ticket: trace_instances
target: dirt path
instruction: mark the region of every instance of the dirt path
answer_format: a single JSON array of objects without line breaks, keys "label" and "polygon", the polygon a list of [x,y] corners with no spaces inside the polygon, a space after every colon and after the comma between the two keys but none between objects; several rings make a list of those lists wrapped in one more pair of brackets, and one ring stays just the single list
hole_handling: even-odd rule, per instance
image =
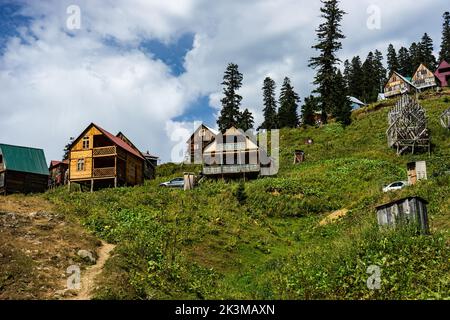
[{"label": "dirt path", "polygon": [[109,258],[113,249],[115,248],[115,245],[109,244],[103,241],[102,242],[102,246],[99,248],[97,253],[98,257],[96,264],[87,268],[86,270],[81,273],[81,288],[75,297],[72,297],[71,300],[90,300],[92,297],[92,293],[95,287],[95,280],[98,275],[100,275],[106,262]]}]

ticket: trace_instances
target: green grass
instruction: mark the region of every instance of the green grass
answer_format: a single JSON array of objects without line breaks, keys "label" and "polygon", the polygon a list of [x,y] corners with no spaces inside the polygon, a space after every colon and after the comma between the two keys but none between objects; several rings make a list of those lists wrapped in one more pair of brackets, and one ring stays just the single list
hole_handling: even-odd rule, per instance
[{"label": "green grass", "polygon": [[[432,155],[422,154],[398,156],[387,145],[385,134],[388,110],[393,101],[383,102],[355,112],[353,124],[345,129],[334,123],[321,128],[281,130],[281,167],[278,175],[247,182],[243,191],[238,182],[207,181],[194,190],[187,191],[158,188],[159,182],[179,175],[186,171],[197,172],[200,168],[172,164],[160,166],[157,179],[141,187],[110,189],[93,193],[67,192],[64,188],[49,192],[45,196],[59,207],[65,214],[78,217],[92,232],[106,240],[117,244],[116,256],[108,262],[97,294],[97,298],[133,299],[393,299],[450,298],[450,176],[441,174],[450,167],[450,133],[439,125],[439,115],[450,105],[441,97],[432,96],[421,102],[426,109],[433,142]],[[427,199],[432,235],[422,236],[408,230],[385,232],[376,227],[375,206],[407,195],[418,195]],[[406,162],[427,159],[430,179],[401,191],[388,194],[381,193],[382,186],[396,180],[406,180]],[[382,267],[382,288],[376,292],[366,289],[367,269],[371,264]],[[323,226],[318,224],[328,213],[345,208],[350,212],[338,222]],[[299,165],[292,164],[295,149],[303,149],[306,153],[306,162]],[[314,138],[314,145],[304,145],[306,138]]]}]

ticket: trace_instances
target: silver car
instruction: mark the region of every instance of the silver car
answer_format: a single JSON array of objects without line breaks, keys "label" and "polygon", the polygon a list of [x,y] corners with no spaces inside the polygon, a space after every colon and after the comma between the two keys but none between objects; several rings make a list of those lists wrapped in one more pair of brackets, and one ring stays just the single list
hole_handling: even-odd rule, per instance
[{"label": "silver car", "polygon": [[398,182],[394,182],[388,185],[383,188],[383,192],[387,192],[392,191],[403,189],[404,187],[408,186],[408,182],[404,181],[396,181]]},{"label": "silver car", "polygon": [[182,188],[184,188],[184,178],[176,178],[169,181],[161,183],[159,186],[164,187]]}]

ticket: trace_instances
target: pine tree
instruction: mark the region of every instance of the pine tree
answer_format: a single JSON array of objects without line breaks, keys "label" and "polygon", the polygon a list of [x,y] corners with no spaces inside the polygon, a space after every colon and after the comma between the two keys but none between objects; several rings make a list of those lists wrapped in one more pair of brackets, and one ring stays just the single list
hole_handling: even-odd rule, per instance
[{"label": "pine tree", "polygon": [[387,71],[383,64],[383,54],[378,50],[375,51],[374,60],[374,64],[376,79],[376,88],[377,92],[383,92],[383,88],[385,85],[387,81],[387,74],[386,76]]},{"label": "pine tree", "polygon": [[444,60],[450,63],[450,14],[449,12],[445,12],[443,16],[444,22],[443,24],[442,37],[441,47],[439,57],[440,62]]},{"label": "pine tree", "polygon": [[423,49],[421,43],[419,43],[413,42],[410,47],[409,52],[409,66],[408,71],[403,74],[403,75],[408,76],[413,76],[413,75],[417,69],[424,60],[424,54]]},{"label": "pine tree", "polygon": [[349,76],[348,85],[348,94],[359,99],[363,99],[363,75],[362,64],[361,60],[359,56],[357,56],[352,59],[351,64],[351,72]]},{"label": "pine tree", "polygon": [[312,47],[320,52],[319,56],[311,58],[309,66],[317,70],[314,83],[318,88],[314,91],[320,94],[321,102],[322,120],[323,124],[327,122],[327,113],[332,111],[334,105],[333,96],[336,84],[334,79],[336,66],[340,61],[336,54],[342,47],[340,40],[345,38],[341,30],[341,22],[345,12],[339,8],[339,0],[321,0],[323,5],[320,10],[322,14],[321,17],[326,20],[316,29],[318,43]]},{"label": "pine tree", "polygon": [[377,72],[375,66],[375,59],[374,55],[371,51],[367,57],[362,67],[363,74],[362,81],[362,97],[363,101],[367,102],[371,102],[376,101],[378,94],[378,85]]},{"label": "pine tree", "polygon": [[241,113],[240,114],[238,123],[238,127],[245,132],[246,131],[253,128],[254,120],[252,113],[247,109],[246,109]]},{"label": "pine tree", "polygon": [[342,74],[339,69],[335,75],[336,87],[333,95],[335,106],[333,113],[333,116],[337,119],[335,120],[345,126],[349,125],[351,122],[352,107],[350,102],[348,98],[348,94],[344,84],[344,79]]},{"label": "pine tree", "polygon": [[264,115],[264,121],[260,128],[269,130],[272,129],[277,129],[278,127],[277,103],[275,95],[275,91],[276,85],[274,80],[267,76],[264,81],[263,88],[263,95],[264,107],[263,111]]},{"label": "pine tree", "polygon": [[224,76],[222,84],[224,87],[223,92],[225,96],[221,101],[222,105],[221,113],[217,123],[221,132],[225,132],[229,128],[233,126],[238,126],[239,124],[240,113],[239,109],[242,97],[235,92],[242,86],[243,75],[239,72],[237,64],[230,63],[227,67]]},{"label": "pine tree", "polygon": [[290,79],[286,77],[283,83],[280,94],[279,103],[280,106],[278,115],[279,127],[282,128],[294,128],[298,126],[299,119],[298,118],[297,110],[300,99],[298,95],[291,84]]},{"label": "pine tree", "polygon": [[[412,69],[411,64],[412,66],[411,57],[409,51],[405,47],[401,47],[398,53],[398,63],[399,67],[397,72],[401,74],[403,76],[409,76],[410,74],[410,70]],[[414,49],[414,46],[411,47]]]},{"label": "pine tree", "polygon": [[305,127],[307,125],[314,126],[315,124],[315,112],[320,110],[319,109],[319,99],[313,95],[309,95],[311,96],[305,98],[304,104],[302,107],[302,123]]},{"label": "pine tree", "polygon": [[348,59],[347,58],[344,62],[344,70],[343,75],[346,87],[347,87],[347,90],[349,90],[349,81],[352,74],[353,73],[352,66]]},{"label": "pine tree", "polygon": [[426,33],[422,36],[421,43],[422,56],[423,60],[421,63],[424,63],[426,67],[430,69],[431,71],[435,71],[435,70],[437,66],[437,62],[435,57],[433,53],[434,48],[433,43],[433,41],[430,36]]},{"label": "pine tree", "polygon": [[74,139],[75,138],[71,137],[70,136],[69,143],[66,144],[63,151],[64,152],[63,155],[62,159],[65,160],[69,159],[70,153],[70,148],[74,140]]},{"label": "pine tree", "polygon": [[399,64],[397,54],[395,49],[393,45],[391,43],[388,48],[387,55],[387,62],[389,75],[391,75],[394,71],[398,72],[399,70]]}]

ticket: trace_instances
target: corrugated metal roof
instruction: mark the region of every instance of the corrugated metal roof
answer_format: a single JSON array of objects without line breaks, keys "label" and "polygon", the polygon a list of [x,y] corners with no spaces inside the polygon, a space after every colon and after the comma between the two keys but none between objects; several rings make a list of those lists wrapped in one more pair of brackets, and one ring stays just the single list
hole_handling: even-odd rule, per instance
[{"label": "corrugated metal roof", "polygon": [[4,144],[0,144],[0,152],[2,152],[5,169],[15,171],[38,174],[49,175],[49,172],[46,161],[44,151],[41,149]]}]

